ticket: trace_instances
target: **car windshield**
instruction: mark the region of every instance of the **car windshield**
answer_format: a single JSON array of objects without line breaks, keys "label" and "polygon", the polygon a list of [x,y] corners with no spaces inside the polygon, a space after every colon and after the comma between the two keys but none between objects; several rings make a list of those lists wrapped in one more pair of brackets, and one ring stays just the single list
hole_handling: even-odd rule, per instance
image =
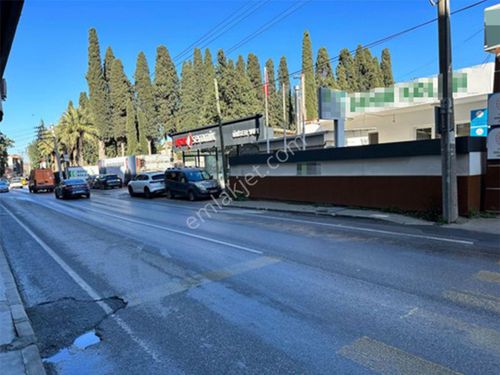
[{"label": "car windshield", "polygon": [[116,175],[107,175],[105,178],[108,180],[118,179],[119,177]]},{"label": "car windshield", "polygon": [[86,182],[82,179],[66,179],[68,180],[64,180],[64,184],[67,185],[73,185],[86,184]]},{"label": "car windshield", "polygon": [[21,178],[15,177],[17,178],[13,178],[12,177],[11,182],[21,182]]},{"label": "car windshield", "polygon": [[210,176],[206,171],[202,170],[196,170],[194,171],[189,171],[185,172],[185,173],[187,177],[188,181],[196,182],[197,181],[209,180],[210,178]]},{"label": "car windshield", "polygon": [[158,175],[154,175],[150,178],[153,180],[162,180],[164,179],[164,175],[162,174],[156,174]]},{"label": "car windshield", "polygon": [[0,181],[0,186],[7,186],[7,183],[3,181]]}]

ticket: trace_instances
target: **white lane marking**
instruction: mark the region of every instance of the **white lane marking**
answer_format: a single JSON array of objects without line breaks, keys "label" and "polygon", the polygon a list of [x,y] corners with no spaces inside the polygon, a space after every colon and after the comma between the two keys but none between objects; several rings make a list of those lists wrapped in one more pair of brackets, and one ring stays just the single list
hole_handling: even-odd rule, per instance
[{"label": "white lane marking", "polygon": [[171,228],[146,222],[125,217],[120,215],[116,215],[93,209],[86,207],[80,207],[81,209],[98,213],[98,214],[107,216],[115,218],[121,220],[162,230],[206,241],[245,251],[256,254],[262,255],[264,253],[262,251],[243,246],[228,242],[219,240],[212,238],[200,235],[198,235],[184,231]]},{"label": "white lane marking", "polygon": [[[468,245],[473,245],[475,241],[466,240],[462,240],[443,237],[431,236],[390,231],[363,227],[359,227],[340,224],[327,223],[309,220],[294,219],[285,217],[268,215],[258,215],[259,218],[267,218],[287,221],[300,223],[309,224],[332,227],[336,228],[353,230],[384,234],[405,237],[425,239],[439,241],[463,244]],[[256,216],[255,214],[243,212],[233,212],[234,214]]]},{"label": "white lane marking", "polygon": [[[93,299],[96,300],[97,304],[101,307],[106,314],[110,314],[114,311],[103,301],[101,296],[61,258],[41,239],[22,222],[8,209],[2,204],[1,204],[4,210],[28,233],[67,274]],[[131,338],[135,342],[148,354],[152,357],[154,361],[160,363],[160,356],[146,344],[143,340],[136,336],[128,324],[114,314],[109,317],[114,320]]]},{"label": "white lane marking", "polygon": [[51,202],[46,202],[42,203],[38,201],[32,201],[35,203],[43,206],[50,207],[57,210],[59,208],[64,210],[69,208],[70,209],[80,211],[82,210],[94,212],[121,220],[162,230],[199,239],[237,249],[255,254],[261,255],[265,253],[262,251],[220,240],[183,231],[137,220],[118,215],[116,215],[93,209],[88,207],[72,205],[62,205],[61,203]]}]

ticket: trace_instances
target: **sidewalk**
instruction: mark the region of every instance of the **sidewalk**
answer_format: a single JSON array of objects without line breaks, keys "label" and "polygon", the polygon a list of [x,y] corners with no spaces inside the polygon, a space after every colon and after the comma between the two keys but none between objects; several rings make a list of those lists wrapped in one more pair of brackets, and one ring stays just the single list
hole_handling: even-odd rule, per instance
[{"label": "sidewalk", "polygon": [[36,339],[28,317],[27,316],[21,299],[18,292],[13,276],[2,247],[0,245],[0,367],[2,375],[19,375],[23,374],[32,375],[44,375],[45,372],[36,343]]},{"label": "sidewalk", "polygon": [[[255,200],[249,200],[247,201],[233,201],[231,207],[282,212],[321,215],[333,217],[343,217],[373,219],[404,225],[424,225],[429,226],[438,224],[434,222],[400,214],[390,213],[376,210],[364,209],[355,209],[343,207],[327,206],[318,206],[310,204],[299,204],[275,201]],[[459,229],[494,234],[500,234],[500,216],[492,218],[466,218],[460,217],[457,223],[442,226],[448,228]]]}]

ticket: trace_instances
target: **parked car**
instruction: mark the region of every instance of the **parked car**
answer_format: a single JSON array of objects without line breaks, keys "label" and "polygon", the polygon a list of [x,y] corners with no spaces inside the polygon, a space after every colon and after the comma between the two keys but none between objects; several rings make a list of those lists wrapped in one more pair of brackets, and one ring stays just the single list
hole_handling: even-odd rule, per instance
[{"label": "parked car", "polygon": [[19,177],[12,177],[9,182],[9,185],[10,189],[14,189],[18,188],[22,189],[23,188],[22,179]]},{"label": "parked car", "polygon": [[90,189],[87,183],[84,179],[77,178],[63,179],[55,188],[54,192],[57,199],[64,199],[68,198],[81,197],[90,198]]},{"label": "parked car", "polygon": [[5,180],[0,180],[0,193],[10,192],[9,191],[9,186],[8,182],[4,181]]},{"label": "parked car", "polygon": [[163,194],[165,189],[164,178],[164,174],[161,172],[152,172],[148,173],[143,173],[138,175],[134,178],[128,183],[128,191],[130,196],[143,195],[147,198],[152,198],[153,196]]},{"label": "parked car", "polygon": [[30,192],[36,193],[42,190],[51,192],[54,190],[56,183],[53,171],[51,169],[42,168],[38,169],[33,169],[30,173],[28,187]]},{"label": "parked car", "polygon": [[93,183],[92,187],[96,189],[120,188],[122,187],[122,181],[120,177],[118,175],[114,174],[110,174],[106,175],[100,175],[96,177]]},{"label": "parked car", "polygon": [[198,168],[170,168],[165,171],[165,194],[168,198],[172,198],[176,196],[180,196],[188,198],[191,202],[197,199],[207,199],[213,196],[217,198],[221,194],[222,190],[217,180],[212,177],[209,173],[202,169]]}]

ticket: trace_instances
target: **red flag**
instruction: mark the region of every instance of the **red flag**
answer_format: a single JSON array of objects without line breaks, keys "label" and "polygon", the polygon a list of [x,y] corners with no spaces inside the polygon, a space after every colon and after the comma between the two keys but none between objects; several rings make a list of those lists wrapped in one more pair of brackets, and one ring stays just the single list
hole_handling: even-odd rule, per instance
[{"label": "red flag", "polygon": [[269,95],[269,86],[267,70],[265,67],[264,72],[264,77],[265,81],[264,86],[264,92],[266,97],[270,96]]}]

